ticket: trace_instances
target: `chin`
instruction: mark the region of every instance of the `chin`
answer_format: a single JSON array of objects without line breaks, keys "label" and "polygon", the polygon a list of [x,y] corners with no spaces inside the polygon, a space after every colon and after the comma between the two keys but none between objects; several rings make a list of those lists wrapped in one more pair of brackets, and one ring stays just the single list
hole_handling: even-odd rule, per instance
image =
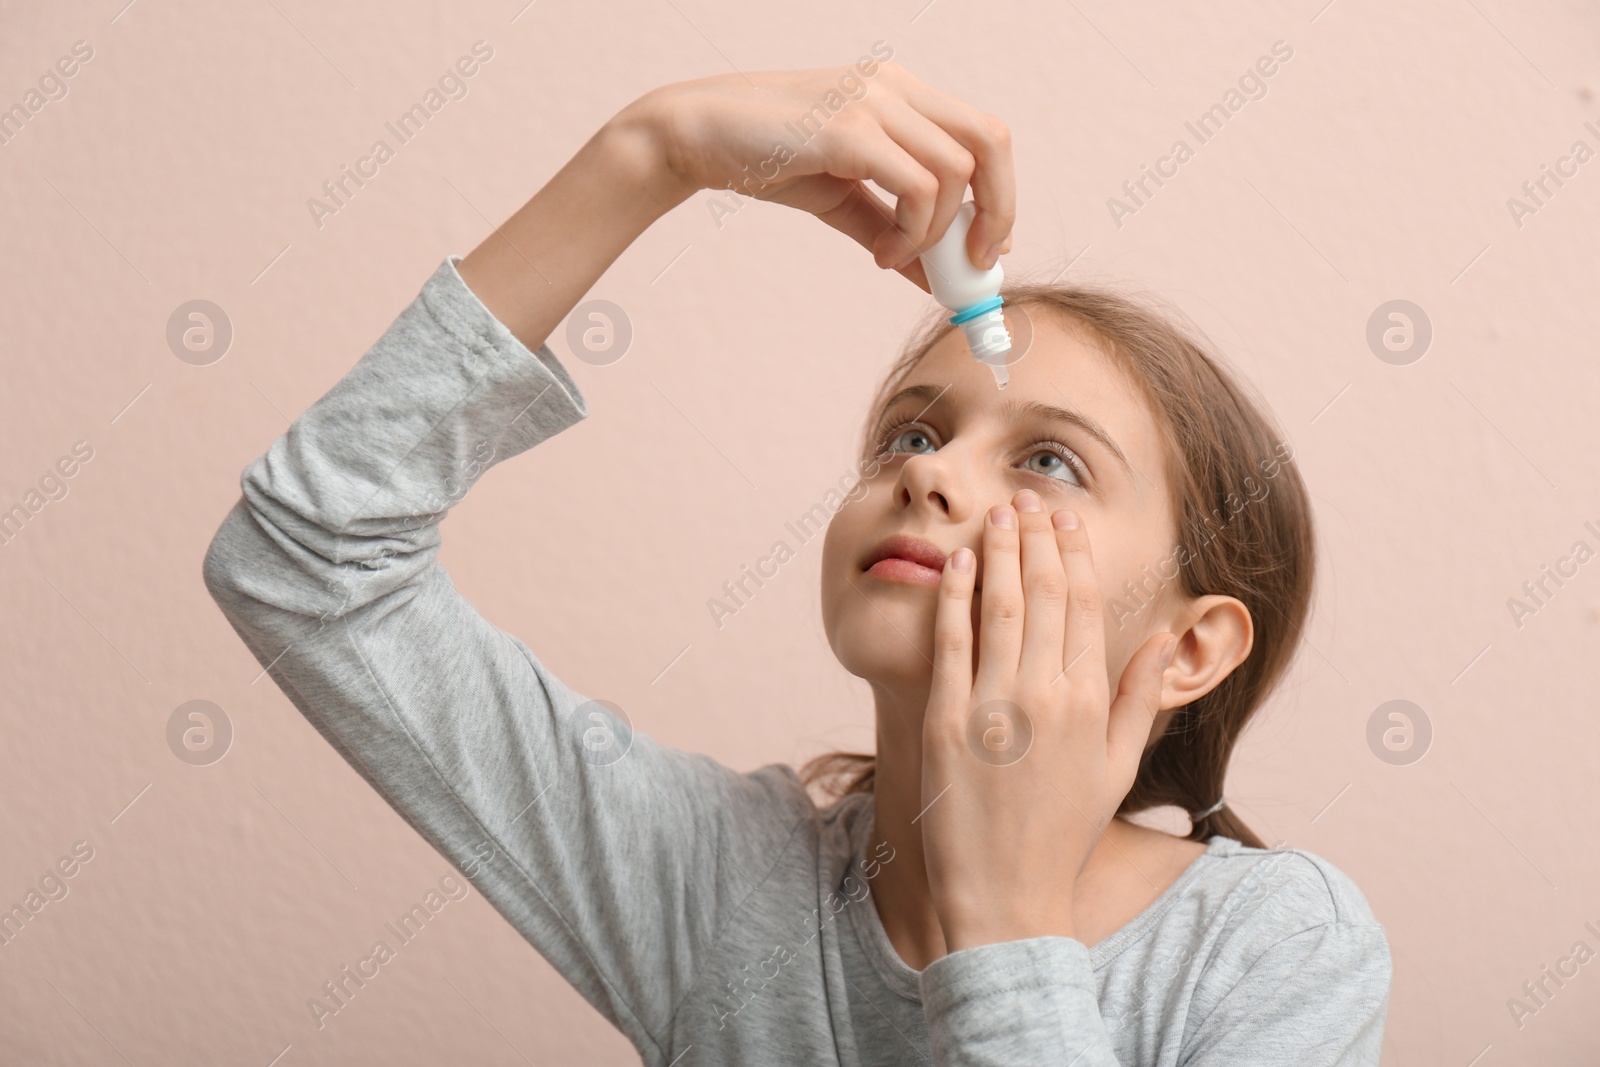
[{"label": "chin", "polygon": [[926,687],[931,679],[933,598],[923,595],[924,605],[903,594],[886,596],[881,591],[863,587],[860,592],[846,586],[825,615],[826,636],[835,655],[846,671],[875,685],[893,688]]}]

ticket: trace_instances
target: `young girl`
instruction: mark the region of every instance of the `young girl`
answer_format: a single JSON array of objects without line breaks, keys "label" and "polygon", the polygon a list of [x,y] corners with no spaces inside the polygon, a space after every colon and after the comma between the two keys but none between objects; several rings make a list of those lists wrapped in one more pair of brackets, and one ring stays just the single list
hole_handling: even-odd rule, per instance
[{"label": "young girl", "polygon": [[[698,190],[730,187],[815,214],[926,289],[917,252],[942,235],[971,185],[978,209],[968,255],[984,268],[1009,244],[1014,192],[1006,127],[889,64],[717,77],[654,89],[618,112],[508,223],[465,258],[449,255],[375,345],[242,475],[243,494],[206,553],[204,580],[235,629],[301,712],[653,1065],[880,1064],[1373,1064],[1378,1058],[1391,972],[1385,935],[1355,884],[1324,860],[1298,849],[1265,849],[1221,799],[1232,743],[1290,661],[1309,603],[1314,549],[1306,495],[1285,443],[1205,350],[1158,314],[1110,292],[1065,285],[1012,285],[1006,292],[1010,323],[1033,333],[1003,392],[940,313],[893,368],[873,409],[859,479],[827,528],[821,605],[832,650],[875,694],[877,752],[737,773],[707,757],[667,748],[562,684],[521,641],[484,621],[437,564],[442,518],[484,471],[586,418],[587,400],[544,341],[635,236]],[[782,143],[795,121],[865,76],[872,84],[798,148]],[[1123,818],[1168,803],[1194,813],[1186,840]],[[806,787],[844,778],[844,791],[819,809]],[[891,208],[861,181],[869,178],[898,198]]]}]

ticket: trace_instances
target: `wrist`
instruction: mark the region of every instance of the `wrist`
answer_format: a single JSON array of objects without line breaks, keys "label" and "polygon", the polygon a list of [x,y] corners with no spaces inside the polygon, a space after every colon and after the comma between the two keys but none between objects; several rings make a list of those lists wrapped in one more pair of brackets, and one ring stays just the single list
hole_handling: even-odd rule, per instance
[{"label": "wrist", "polygon": [[540,344],[629,245],[653,223],[693,192],[666,164],[659,130],[627,108],[602,126],[536,194],[457,265],[462,279],[494,316],[531,350]]},{"label": "wrist", "polygon": [[700,189],[699,184],[684,174],[673,162],[671,116],[653,90],[634,100],[605,123],[598,135],[606,140],[610,152],[629,173],[632,181],[646,190],[646,195],[659,206],[661,215],[686,200]]},{"label": "wrist", "polygon": [[1023,912],[1000,912],[993,909],[962,915],[940,915],[940,921],[947,953],[1004,941],[1013,941],[1045,936],[1076,938],[1071,902],[1058,902],[1049,909],[1036,909]]}]

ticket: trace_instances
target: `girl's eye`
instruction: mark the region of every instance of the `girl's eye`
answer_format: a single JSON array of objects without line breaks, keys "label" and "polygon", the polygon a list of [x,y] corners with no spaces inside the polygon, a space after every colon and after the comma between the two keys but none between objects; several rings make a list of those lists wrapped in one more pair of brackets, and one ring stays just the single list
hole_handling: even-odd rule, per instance
[{"label": "girl's eye", "polygon": [[1025,469],[1059,480],[1069,480],[1062,475],[1070,476],[1069,484],[1082,485],[1086,475],[1083,463],[1070,450],[1056,442],[1041,442],[1041,446],[1025,459]]},{"label": "girl's eye", "polygon": [[938,446],[934,442],[931,434],[917,424],[904,424],[900,426],[892,427],[879,437],[878,454],[905,450],[922,451],[926,445],[928,451],[936,450]]},{"label": "girl's eye", "polygon": [[[1057,441],[1042,441],[1025,460],[1024,469],[1074,486],[1083,487],[1087,478],[1086,465],[1068,448]],[[889,428],[878,436],[876,454],[881,455],[903,452],[929,452],[937,450],[939,446],[935,437],[927,428],[917,423],[903,423]]]}]

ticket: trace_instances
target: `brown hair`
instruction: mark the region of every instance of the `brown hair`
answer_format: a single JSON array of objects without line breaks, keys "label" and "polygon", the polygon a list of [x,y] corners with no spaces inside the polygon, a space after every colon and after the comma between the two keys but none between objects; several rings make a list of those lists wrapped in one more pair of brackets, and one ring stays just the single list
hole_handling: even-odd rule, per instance
[{"label": "brown hair", "polygon": [[[1165,804],[1202,812],[1220,799],[1229,756],[1241,731],[1279,681],[1295,653],[1312,595],[1315,546],[1308,495],[1287,447],[1266,410],[1192,332],[1176,324],[1176,314],[1103,286],[1009,281],[1001,291],[1008,309],[1028,308],[1054,312],[1065,325],[1080,325],[1143,394],[1156,416],[1165,447],[1172,508],[1179,530],[1188,531],[1174,554],[1184,596],[1220,594],[1237,597],[1250,611],[1255,639],[1248,656],[1210,692],[1178,710],[1159,741],[1146,750],[1133,786],[1116,813],[1122,816]],[[811,759],[799,772],[803,780],[837,796],[873,791],[876,757],[866,753],[828,752]],[[933,345],[951,330],[946,312],[936,308],[909,340],[873,400],[875,414]],[[1199,842],[1220,834],[1254,847],[1266,847],[1227,805],[1195,822],[1188,838]],[[1178,575],[1152,576],[1148,567],[1133,599],[1140,609]]]}]

